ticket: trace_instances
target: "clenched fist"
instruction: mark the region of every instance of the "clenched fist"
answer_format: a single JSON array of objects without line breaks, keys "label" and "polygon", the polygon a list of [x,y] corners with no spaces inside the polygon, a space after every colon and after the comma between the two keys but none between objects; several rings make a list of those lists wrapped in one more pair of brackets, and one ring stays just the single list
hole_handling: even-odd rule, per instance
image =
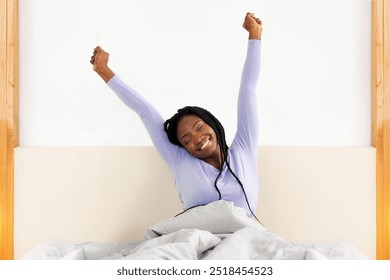
[{"label": "clenched fist", "polygon": [[94,50],[93,54],[91,57],[90,63],[93,65],[93,70],[99,74],[106,83],[115,75],[113,71],[108,67],[109,53],[105,51],[99,46],[97,46]]},{"label": "clenched fist", "polygon": [[261,39],[262,29],[262,24],[261,20],[255,17],[254,14],[255,13],[250,13],[248,12],[244,20],[243,27],[244,28],[249,32],[249,39]]}]

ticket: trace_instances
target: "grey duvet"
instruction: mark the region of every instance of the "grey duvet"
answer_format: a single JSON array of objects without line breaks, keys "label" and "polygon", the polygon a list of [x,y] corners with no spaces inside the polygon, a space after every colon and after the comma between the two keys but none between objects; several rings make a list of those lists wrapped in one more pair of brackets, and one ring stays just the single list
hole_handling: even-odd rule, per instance
[{"label": "grey duvet", "polygon": [[208,205],[194,208],[176,217],[170,218],[152,226],[146,231],[144,240],[130,241],[126,243],[68,242],[51,241],[38,244],[21,259],[62,259],[85,260],[123,259],[154,260],[224,260],[228,259],[235,260],[304,260],[345,259],[349,260],[358,259],[368,259],[365,255],[353,245],[345,242],[297,243],[292,243],[271,232],[259,223],[247,216],[245,210],[234,206],[232,202],[217,201]]}]

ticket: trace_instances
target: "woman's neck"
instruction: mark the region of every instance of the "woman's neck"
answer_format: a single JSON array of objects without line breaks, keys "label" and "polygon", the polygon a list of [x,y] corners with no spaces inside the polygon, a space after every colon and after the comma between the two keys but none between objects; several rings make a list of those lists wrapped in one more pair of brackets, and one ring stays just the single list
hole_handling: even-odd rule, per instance
[{"label": "woman's neck", "polygon": [[203,160],[217,169],[220,170],[222,169],[224,161],[224,157],[222,153],[221,155],[221,151],[218,144],[218,151],[214,156],[204,159]]},{"label": "woman's neck", "polygon": [[204,161],[209,164],[216,168],[216,169],[221,170],[223,165],[223,160],[222,162],[221,158],[217,159],[211,158],[207,158],[209,159],[205,159]]}]

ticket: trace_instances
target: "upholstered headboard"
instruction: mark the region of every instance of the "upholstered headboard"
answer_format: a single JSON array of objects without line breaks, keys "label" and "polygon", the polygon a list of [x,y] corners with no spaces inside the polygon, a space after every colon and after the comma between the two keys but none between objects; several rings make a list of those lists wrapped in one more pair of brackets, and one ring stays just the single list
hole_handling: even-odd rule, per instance
[{"label": "upholstered headboard", "polygon": [[[142,239],[147,227],[161,220],[172,216],[182,210],[170,171],[153,147],[20,147],[15,149],[15,259],[19,258],[38,243],[49,240],[55,240],[77,242],[83,241],[112,242]],[[258,152],[261,185],[257,215],[271,231],[290,241],[301,242],[338,241],[347,241],[354,244],[371,258],[375,259],[375,149],[370,147],[352,147],[338,148],[316,147],[260,147]]]}]

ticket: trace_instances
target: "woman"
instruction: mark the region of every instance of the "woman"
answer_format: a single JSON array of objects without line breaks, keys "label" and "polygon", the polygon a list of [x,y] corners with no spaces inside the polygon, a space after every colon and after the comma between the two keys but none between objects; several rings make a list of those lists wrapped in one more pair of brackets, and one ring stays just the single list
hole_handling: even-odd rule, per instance
[{"label": "woman", "polygon": [[201,205],[205,205],[220,199],[233,202],[237,206],[246,209],[249,216],[253,216],[257,205],[259,184],[257,158],[258,132],[257,104],[255,91],[260,70],[260,59],[262,23],[253,13],[247,13],[243,25],[249,34],[247,54],[242,74],[238,100],[238,114],[237,131],[230,148],[226,143],[224,129],[218,120],[207,110],[193,106],[188,106],[181,109],[170,119],[165,122],[157,110],[133,89],[124,83],[108,66],[108,60],[109,54],[97,46],[90,61],[94,69],[123,102],[140,116],[155,146],[172,171],[175,178],[176,187],[185,210]]}]

